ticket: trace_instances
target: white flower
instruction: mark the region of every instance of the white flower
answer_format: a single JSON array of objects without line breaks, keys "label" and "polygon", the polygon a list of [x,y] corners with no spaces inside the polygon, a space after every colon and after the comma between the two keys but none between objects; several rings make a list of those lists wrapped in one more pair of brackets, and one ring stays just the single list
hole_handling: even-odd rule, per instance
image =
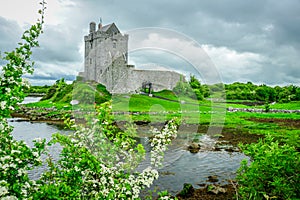
[{"label": "white flower", "polygon": [[3,196],[8,193],[8,191],[6,187],[1,187],[0,185],[0,197]]},{"label": "white flower", "polygon": [[75,166],[74,169],[77,173],[78,172],[81,170],[77,167],[79,166]]},{"label": "white flower", "polygon": [[42,142],[42,138],[38,137],[40,138],[35,138],[34,141],[38,143],[41,142]]},{"label": "white flower", "polygon": [[11,154],[17,153],[15,154],[20,154],[22,152],[18,150],[13,150],[12,149]]},{"label": "white flower", "polygon": [[7,94],[8,93],[12,92],[11,91],[11,90],[8,86],[6,89]]},{"label": "white flower", "polygon": [[18,176],[21,176],[27,172],[25,170],[21,168],[21,169],[18,170]]},{"label": "white flower", "polygon": [[7,197],[2,197],[1,200],[18,200],[18,198],[14,196],[5,196]]},{"label": "white flower", "polygon": [[16,164],[12,163],[10,163],[9,167],[14,168],[16,168]]},{"label": "white flower", "polygon": [[1,101],[0,104],[0,106],[2,110],[6,109],[6,106],[7,102],[5,101]]},{"label": "white flower", "polygon": [[34,152],[32,153],[34,157],[38,157],[39,156],[38,152]]}]

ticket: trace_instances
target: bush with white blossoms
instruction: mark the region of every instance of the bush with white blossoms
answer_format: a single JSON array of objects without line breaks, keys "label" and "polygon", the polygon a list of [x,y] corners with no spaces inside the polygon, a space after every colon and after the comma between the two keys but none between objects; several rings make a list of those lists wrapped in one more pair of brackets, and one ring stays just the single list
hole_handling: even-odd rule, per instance
[{"label": "bush with white blossoms", "polygon": [[157,129],[156,128],[152,129],[153,138],[151,141],[151,148],[152,146],[151,155],[151,164],[156,167],[160,167],[162,164],[163,159],[164,157],[164,153],[167,149],[167,145],[171,144],[171,140],[175,138],[176,138],[177,134],[178,120],[177,121],[176,118],[172,120],[167,124],[166,124],[162,131],[160,131]]},{"label": "bush with white blossoms", "polygon": [[[153,141],[153,151],[151,151],[152,165],[140,172],[134,170],[143,159],[145,154],[145,150],[141,144],[137,144],[133,138],[136,134],[134,127],[130,126],[124,131],[118,131],[117,127],[112,124],[111,111],[111,102],[107,102],[97,108],[98,118],[94,119],[87,125],[83,126],[71,124],[71,127],[76,130],[74,134],[68,135],[55,134],[51,143],[59,142],[63,147],[60,160],[56,163],[49,158],[48,162],[50,170],[43,174],[38,183],[42,185],[37,192],[34,197],[43,197],[64,198],[71,197],[84,199],[88,198],[105,199],[139,199],[140,191],[146,187],[150,187],[154,180],[158,178],[158,172],[155,167],[161,165],[162,159],[162,151],[166,151],[166,147],[171,141],[171,139],[176,137],[176,132],[177,128],[174,121],[170,121],[161,132],[154,130],[155,135]],[[49,189],[51,188],[59,188],[59,190]]]},{"label": "bush with white blossoms", "polygon": [[24,97],[24,88],[28,87],[27,82],[22,77],[23,74],[33,72],[33,62],[29,59],[32,53],[31,49],[38,46],[38,42],[37,39],[42,32],[42,27],[44,20],[45,2],[41,1],[41,10],[38,10],[42,17],[36,24],[31,26],[22,36],[23,42],[20,42],[18,47],[14,50],[10,52],[5,52],[5,56],[1,55],[1,59],[5,60],[7,64],[3,66],[0,76],[0,139],[0,199],[24,199],[29,198],[31,193],[35,190],[37,183],[34,181],[29,179],[27,171],[41,164],[40,156],[44,150],[45,144],[45,140],[42,140],[34,142],[34,147],[30,147],[23,141],[16,141],[11,134],[13,128],[8,125],[6,118],[10,116],[10,111],[17,108],[17,104],[23,101]]},{"label": "bush with white blossoms", "polygon": [[[140,192],[144,187],[149,187],[158,176],[158,172],[155,168],[161,165],[163,154],[172,138],[176,138],[176,121],[170,121],[161,132],[157,130],[153,131],[154,135],[151,145],[153,149],[151,153],[151,165],[141,172],[134,171],[145,156],[145,150],[141,144],[136,144],[136,127],[128,124],[125,131],[120,131],[113,123],[111,112],[111,102],[106,103],[97,108],[97,115],[84,126],[69,124],[74,130],[74,134],[67,135],[55,134],[50,142],[46,143],[45,139],[41,140],[35,140],[32,148],[24,142],[15,140],[11,133],[14,128],[8,125],[6,118],[10,116],[11,110],[18,108],[18,104],[24,100],[24,88],[29,86],[27,81],[22,78],[25,73],[33,73],[33,63],[30,59],[32,48],[38,46],[37,39],[42,32],[42,26],[44,22],[44,14],[46,2],[42,0],[40,13],[41,19],[22,35],[23,42],[16,49],[2,57],[8,63],[2,69],[0,84],[0,130],[0,199],[139,199]],[[29,180],[28,171],[42,164],[41,157],[42,153],[48,155],[47,162],[48,168],[38,180]],[[57,142],[63,147],[58,161],[54,161],[46,148]]]}]

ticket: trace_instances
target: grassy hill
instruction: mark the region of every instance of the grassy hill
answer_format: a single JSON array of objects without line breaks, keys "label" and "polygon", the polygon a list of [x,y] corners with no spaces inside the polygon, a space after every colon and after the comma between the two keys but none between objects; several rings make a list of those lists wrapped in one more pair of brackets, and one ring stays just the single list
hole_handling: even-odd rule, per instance
[{"label": "grassy hill", "polygon": [[49,88],[46,94],[41,100],[41,101],[48,100],[57,103],[69,103],[73,100],[77,100],[81,103],[86,104],[91,104],[95,103],[100,104],[107,101],[111,98],[111,94],[106,90],[105,86],[102,85],[94,82],[90,82],[86,83],[78,81],[75,81],[71,84],[66,84],[62,78]]}]

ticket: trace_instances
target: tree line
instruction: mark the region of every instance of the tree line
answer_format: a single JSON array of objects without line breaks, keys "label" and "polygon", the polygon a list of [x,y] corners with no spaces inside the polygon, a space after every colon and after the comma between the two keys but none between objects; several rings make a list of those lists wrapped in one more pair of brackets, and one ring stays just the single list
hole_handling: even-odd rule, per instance
[{"label": "tree line", "polygon": [[218,83],[213,85],[203,84],[193,75],[191,75],[189,81],[179,81],[173,91],[177,94],[188,96],[195,99],[202,100],[205,98],[213,97],[219,94],[219,96],[228,100],[247,100],[254,101],[271,102],[275,102],[286,103],[292,101],[300,101],[300,87],[295,85],[279,86],[272,87],[264,84],[256,85],[251,82],[244,83],[236,82],[229,84]]},{"label": "tree line", "polygon": [[[254,101],[271,102],[275,102],[286,103],[292,101],[300,101],[300,87],[295,85],[279,86],[272,87],[264,84],[256,85],[251,82],[244,83],[236,82],[229,84],[218,83],[213,85],[203,84],[193,75],[191,75],[188,81],[179,81],[176,86],[173,90],[177,95],[187,96],[194,99],[203,100],[206,98],[212,97],[219,93],[222,98],[226,98],[228,100],[247,100]],[[56,91],[58,84],[62,80],[57,80],[55,84],[51,86],[31,86],[30,89],[26,89],[24,93],[43,93],[48,94]],[[63,79],[64,86],[68,86]]]},{"label": "tree line", "polygon": [[274,87],[268,86],[264,84],[260,85],[256,85],[250,82],[245,83],[235,82],[236,83],[229,84],[225,84],[225,87],[226,99],[231,100],[253,100],[260,101],[275,102],[279,102],[284,103],[292,101],[299,101],[300,99],[300,87],[294,85],[282,86],[284,87],[276,86]]}]

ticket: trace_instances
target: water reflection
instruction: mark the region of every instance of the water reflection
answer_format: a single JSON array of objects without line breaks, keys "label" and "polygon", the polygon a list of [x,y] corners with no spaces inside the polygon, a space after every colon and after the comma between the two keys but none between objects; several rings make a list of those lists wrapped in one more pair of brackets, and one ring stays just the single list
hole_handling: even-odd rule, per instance
[{"label": "water reflection", "polygon": [[[22,140],[31,147],[33,147],[33,140],[36,138],[46,139],[46,141],[50,141],[52,134],[59,132],[63,134],[68,134],[71,132],[69,131],[63,130],[58,127],[58,126],[46,123],[35,122],[21,121],[20,121],[16,118],[12,119],[8,119],[9,124],[13,126],[14,126],[14,128],[12,133],[13,137],[17,140]],[[32,179],[38,179],[42,173],[42,172],[46,170],[46,164],[43,164],[45,165],[36,168],[36,169],[29,171],[29,177]],[[56,144],[48,148],[51,155],[55,161],[58,160],[60,152],[61,152],[62,148],[59,144]],[[43,155],[41,160],[45,161],[47,155]]]},{"label": "water reflection", "polygon": [[21,103],[23,104],[32,103],[40,101],[40,99],[43,97],[37,97],[27,96],[29,97],[25,97],[23,102]]},{"label": "water reflection", "polygon": [[[163,167],[159,169],[160,175],[159,179],[154,182],[150,189],[158,188],[159,191],[167,190],[174,195],[182,189],[183,183],[191,183],[195,188],[200,187],[199,185],[206,183],[208,176],[214,175],[218,177],[218,181],[215,183],[222,184],[227,184],[229,179],[235,178],[235,171],[239,168],[241,160],[250,158],[239,152],[215,151],[202,150],[195,154],[191,153],[184,148],[185,142],[183,141],[174,141],[165,154],[165,159]],[[151,150],[148,138],[140,138],[139,142],[143,144],[147,152],[147,160],[142,163],[139,167],[139,171],[145,168],[149,165],[149,151]],[[198,138],[200,143],[209,145],[214,140],[205,134]]]}]

